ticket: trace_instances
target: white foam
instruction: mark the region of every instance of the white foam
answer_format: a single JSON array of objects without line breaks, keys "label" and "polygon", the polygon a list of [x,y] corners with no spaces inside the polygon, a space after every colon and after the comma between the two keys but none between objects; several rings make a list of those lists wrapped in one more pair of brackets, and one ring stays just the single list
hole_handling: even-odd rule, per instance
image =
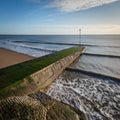
[{"label": "white foam", "polygon": [[[75,73],[69,72],[65,75],[66,72],[65,72],[54,82],[49,89],[48,88],[47,94],[54,98],[71,105],[72,106],[82,111],[92,120],[98,119],[100,120],[105,119],[107,118],[112,120],[114,115],[115,120],[116,119],[118,118],[117,115],[120,115],[120,108],[119,104],[120,100],[120,84],[110,80],[103,80],[79,74],[80,73]],[[67,75],[69,76],[67,78],[66,75]]]},{"label": "white foam", "polygon": [[1,48],[5,48],[11,50],[21,53],[22,53],[35,57],[39,57],[52,53],[51,51],[46,51],[40,50],[25,46],[25,45],[20,44],[20,45],[7,41],[0,41],[0,46]]}]

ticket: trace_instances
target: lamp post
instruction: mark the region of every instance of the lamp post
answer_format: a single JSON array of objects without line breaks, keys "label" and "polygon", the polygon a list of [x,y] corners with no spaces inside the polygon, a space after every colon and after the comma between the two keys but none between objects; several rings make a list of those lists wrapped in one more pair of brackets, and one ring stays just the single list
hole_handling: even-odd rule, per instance
[{"label": "lamp post", "polygon": [[79,28],[79,47],[81,44],[81,28]]}]

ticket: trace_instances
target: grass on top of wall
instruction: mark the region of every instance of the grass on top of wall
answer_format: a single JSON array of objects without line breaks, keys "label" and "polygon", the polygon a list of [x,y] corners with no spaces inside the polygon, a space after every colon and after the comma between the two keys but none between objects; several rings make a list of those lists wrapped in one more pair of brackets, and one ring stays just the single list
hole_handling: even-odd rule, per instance
[{"label": "grass on top of wall", "polygon": [[67,56],[83,49],[82,47],[74,47],[60,51],[56,53],[51,54],[43,57],[38,58],[28,61],[14,65],[10,66],[6,68],[0,69],[0,90],[1,90],[8,86],[14,84],[12,83],[16,84],[15,83],[22,80],[26,77],[38,71],[55,62]]}]

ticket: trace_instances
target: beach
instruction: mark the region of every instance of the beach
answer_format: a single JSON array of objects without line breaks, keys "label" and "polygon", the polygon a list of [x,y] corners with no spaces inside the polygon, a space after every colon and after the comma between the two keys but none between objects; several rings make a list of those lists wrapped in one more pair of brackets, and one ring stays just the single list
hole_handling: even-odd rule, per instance
[{"label": "beach", "polygon": [[0,69],[3,68],[7,67],[11,65],[12,65],[26,61],[33,59],[34,59],[34,57],[27,55],[23,54],[13,51],[1,48],[0,49]]}]

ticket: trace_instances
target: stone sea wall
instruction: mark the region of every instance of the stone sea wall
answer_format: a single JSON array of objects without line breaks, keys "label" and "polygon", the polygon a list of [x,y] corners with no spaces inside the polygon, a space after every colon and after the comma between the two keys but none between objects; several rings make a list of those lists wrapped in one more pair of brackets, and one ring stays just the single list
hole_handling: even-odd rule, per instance
[{"label": "stone sea wall", "polygon": [[30,76],[31,79],[34,80],[34,81],[38,88],[43,89],[44,89],[52,83],[55,79],[56,77],[57,79],[58,75],[60,75],[65,68],[67,67],[80,56],[81,52],[79,52],[81,51],[77,52],[74,54],[68,56],[56,62],[41,70],[35,73]]},{"label": "stone sea wall", "polygon": [[34,73],[31,75],[23,79],[21,83],[11,87],[10,89],[9,87],[1,97],[3,98],[11,96],[26,95],[32,93],[36,92],[34,91],[42,90],[44,91],[57,77],[61,74],[63,70],[76,60],[80,55],[81,54],[83,53],[85,49],[84,49],[80,51],[79,51],[64,58],[63,58],[56,62],[35,73]]}]

